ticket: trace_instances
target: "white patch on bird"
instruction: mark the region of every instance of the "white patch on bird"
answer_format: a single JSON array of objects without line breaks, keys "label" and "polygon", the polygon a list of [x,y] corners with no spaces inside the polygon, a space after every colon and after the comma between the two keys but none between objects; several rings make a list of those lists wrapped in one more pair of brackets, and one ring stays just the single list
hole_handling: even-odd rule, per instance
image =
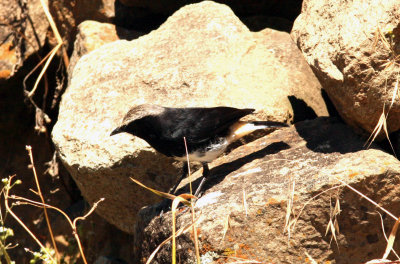
[{"label": "white patch on bird", "polygon": [[243,137],[255,131],[260,129],[264,129],[268,127],[269,126],[261,125],[256,125],[254,124],[241,121],[239,121],[230,128],[231,131],[228,137],[228,139],[229,143],[230,143]]},{"label": "white patch on bird", "polygon": [[[206,150],[199,150],[189,153],[189,161],[206,162],[210,162],[217,158],[225,151],[228,145],[244,136],[245,136],[257,130],[268,128],[268,126],[264,125],[257,125],[249,123],[243,121],[239,121],[234,124],[230,127],[230,131],[228,135],[225,139],[220,138],[215,141],[218,141],[208,146]],[[186,155],[182,157],[175,157],[175,159],[182,161],[186,161],[187,159]]]},{"label": "white patch on bird", "polygon": [[[222,154],[228,146],[229,142],[225,139],[217,143],[209,145],[206,150],[198,150],[188,154],[189,157],[189,161],[206,162],[210,162],[212,161]],[[181,157],[175,157],[175,159],[182,161],[186,161],[188,157],[185,156]]]}]

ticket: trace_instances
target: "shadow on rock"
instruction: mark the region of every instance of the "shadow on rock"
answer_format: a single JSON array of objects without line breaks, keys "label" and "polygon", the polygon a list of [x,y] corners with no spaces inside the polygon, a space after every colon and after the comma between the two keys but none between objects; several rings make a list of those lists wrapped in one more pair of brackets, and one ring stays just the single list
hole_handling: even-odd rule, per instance
[{"label": "shadow on rock", "polygon": [[304,100],[300,99],[295,96],[292,95],[287,97],[293,109],[294,116],[293,117],[293,122],[295,123],[306,120],[313,119],[317,118],[317,114],[315,112]]},{"label": "shadow on rock", "polygon": [[[304,141],[306,141],[306,145],[311,151],[325,153],[329,153],[338,152],[342,154],[360,151],[366,149],[363,143],[367,141],[353,132],[352,128],[335,118],[322,117],[315,120],[299,122],[298,124],[295,124],[295,128],[299,136],[303,138]],[[370,148],[376,147],[373,143]]]},{"label": "shadow on rock", "polygon": [[[211,169],[209,177],[207,181],[204,186],[203,191],[205,191],[210,188],[222,182],[227,175],[237,170],[246,164],[252,162],[253,160],[260,159],[268,155],[274,154],[286,149],[290,148],[290,146],[283,142],[275,142],[262,149],[230,162],[224,163],[218,166]],[[179,190],[177,194],[188,192],[189,188],[188,184]],[[196,188],[202,179],[200,178],[192,183]]]}]

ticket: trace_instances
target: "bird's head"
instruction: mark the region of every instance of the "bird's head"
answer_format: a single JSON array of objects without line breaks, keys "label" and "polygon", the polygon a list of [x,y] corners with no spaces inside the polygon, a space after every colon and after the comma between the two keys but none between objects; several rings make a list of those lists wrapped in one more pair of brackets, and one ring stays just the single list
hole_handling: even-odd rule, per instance
[{"label": "bird's head", "polygon": [[122,120],[122,124],[115,129],[111,132],[110,136],[120,133],[124,132],[129,133],[133,135],[140,136],[142,128],[140,126],[141,120],[146,117],[151,116],[162,114],[165,108],[161,106],[149,104],[143,104],[134,107],[129,110]]}]

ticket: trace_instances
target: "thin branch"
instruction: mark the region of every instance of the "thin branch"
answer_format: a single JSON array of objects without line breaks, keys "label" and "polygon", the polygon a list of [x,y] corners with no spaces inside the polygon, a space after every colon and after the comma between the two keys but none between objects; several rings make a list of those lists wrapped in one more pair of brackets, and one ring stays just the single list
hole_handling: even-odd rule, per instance
[{"label": "thin branch", "polygon": [[11,189],[11,183],[13,176],[11,176],[5,188],[6,188],[6,191],[4,195],[5,199],[5,205],[6,209],[14,218],[28,233],[35,241],[48,256],[54,263],[56,262],[54,258],[53,258],[48,250],[36,237],[23,222],[11,209],[8,203],[9,193],[10,188]]},{"label": "thin branch", "polygon": [[[28,151],[29,156],[33,172],[39,196],[43,204],[45,204],[45,201],[42,193],[41,190],[37,175],[35,165],[34,167],[34,162],[32,152],[32,147],[30,146],[26,146],[26,150]],[[56,256],[59,261],[60,257],[57,246],[55,240],[50,222],[47,211],[46,206],[43,206],[44,213],[46,221],[50,235],[55,252]]]}]

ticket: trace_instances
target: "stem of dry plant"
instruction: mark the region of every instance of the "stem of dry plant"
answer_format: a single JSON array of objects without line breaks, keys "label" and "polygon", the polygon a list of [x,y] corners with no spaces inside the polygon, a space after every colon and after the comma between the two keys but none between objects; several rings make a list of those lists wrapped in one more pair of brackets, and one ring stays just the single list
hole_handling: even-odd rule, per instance
[{"label": "stem of dry plant", "polygon": [[187,137],[183,137],[185,147],[187,163],[188,171],[188,175],[190,191],[190,194],[193,194],[192,189],[191,170],[190,172],[190,162],[189,158],[187,145],[186,138]]},{"label": "stem of dry plant", "polygon": [[[57,53],[57,52],[61,47],[62,56],[65,67],[68,68],[69,63],[69,59],[61,37],[58,31],[55,23],[49,11],[47,4],[44,0],[40,0],[41,5],[56,39],[58,44],[52,49],[50,53],[46,55],[44,59],[25,77],[24,82],[24,90],[26,96],[35,107],[37,112],[39,112],[39,115],[36,115],[36,119],[35,119],[37,126],[34,127],[40,132],[46,132],[46,128],[43,123],[44,122],[49,123],[50,121],[49,117],[44,113],[45,109],[45,104],[48,91],[48,85],[46,80],[45,84],[45,88],[43,105],[41,110],[34,101],[33,97],[41,80],[45,74],[53,58]],[[25,87],[25,82],[29,75],[39,67],[45,60],[45,63],[36,80],[34,86],[30,92]]]},{"label": "stem of dry plant", "polygon": [[11,264],[12,262],[10,257],[7,251],[8,247],[5,245],[0,241],[1,254],[3,255],[6,260],[7,264]]},{"label": "stem of dry plant", "polygon": [[51,261],[55,263],[56,263],[56,260],[53,258],[48,250],[37,238],[23,222],[11,209],[9,205],[8,198],[9,200],[9,191],[11,188],[11,184],[12,178],[15,176],[10,176],[7,184],[5,188],[5,194],[4,192],[5,202],[5,206],[7,211],[28,233],[48,256]]},{"label": "stem of dry plant", "polygon": [[[28,152],[32,168],[37,188],[37,193],[39,196],[42,202],[42,204],[45,204],[45,200],[42,193],[34,164],[34,162],[32,152],[32,147],[30,146],[26,146],[26,148]],[[55,252],[57,260],[60,260],[60,256],[59,253],[55,240],[50,222],[47,211],[46,206],[43,206],[43,207],[45,218],[48,228],[52,242]]]},{"label": "stem of dry plant", "polygon": [[[176,231],[176,213],[179,203],[188,203],[189,198],[190,199],[194,198],[196,197],[190,194],[181,194],[174,199],[172,203],[171,209],[172,217],[172,264],[176,264],[176,236],[177,238]],[[198,246],[197,233],[195,237],[196,259],[197,263],[200,264],[200,260]],[[195,234],[196,232],[196,228],[194,218],[194,209],[192,204],[191,207],[190,205],[192,212],[193,230]]]},{"label": "stem of dry plant", "polygon": [[56,207],[46,204],[42,195],[33,159],[32,149],[29,145],[25,148],[28,150],[31,163],[38,191],[34,193],[36,193],[40,198],[42,202],[34,201],[26,198],[13,195],[9,196],[9,191],[11,188],[11,183],[13,176],[10,177],[5,189],[6,190],[4,194],[5,198],[5,203],[6,209],[17,221],[31,236],[47,255],[52,262],[56,263],[56,260],[52,257],[50,253],[44,246],[29,229],[23,222],[11,209],[9,205],[9,198],[12,199],[17,200],[16,205],[26,204],[43,208],[50,233],[52,240],[53,246],[57,255],[56,256],[59,261],[59,257],[53,233],[51,227],[47,212],[47,209],[52,209],[57,211],[63,215],[66,219],[70,225],[73,231],[73,234],[77,242],[83,262],[87,264],[87,262],[80,239],[77,230],[77,221],[81,220],[85,220],[88,216],[94,212],[100,202],[104,201],[104,198],[102,198],[93,205],[89,212],[85,215],[81,217],[77,217],[72,221],[66,213],[60,209]]},{"label": "stem of dry plant", "polygon": [[195,219],[195,214],[194,207],[195,206],[191,205],[191,212],[193,227],[193,236],[195,247],[195,251],[197,264],[199,264],[201,263],[200,258],[199,246],[197,230],[197,225]]},{"label": "stem of dry plant", "polygon": [[[387,120],[391,109],[393,105],[395,100],[399,94],[398,86],[399,82],[399,76],[400,72],[397,69],[397,78],[394,87],[392,95],[391,102],[385,114],[386,106],[384,102],[382,113],[373,131],[370,136],[367,140],[365,144],[369,148],[371,144],[375,141],[376,137],[381,133],[382,129],[385,133],[385,135],[390,145],[395,156],[396,156],[394,149],[389,137],[389,132],[387,128]],[[373,44],[374,49],[377,47],[379,40],[383,43],[384,47],[391,53],[395,55],[383,65],[386,65],[383,71],[392,67],[394,68],[395,66],[399,67],[399,61],[400,55],[397,55],[395,50],[394,50],[392,45],[386,40],[385,36],[378,26],[375,36],[375,40]],[[385,88],[385,92],[386,90],[387,81],[386,79]]]},{"label": "stem of dry plant", "polygon": [[[191,204],[190,208],[191,208],[193,227],[193,235],[195,247],[196,259],[197,263],[200,264],[200,256],[198,243],[197,228],[195,221],[195,214],[193,204]],[[187,137],[183,137],[185,146],[186,155],[188,170],[188,174],[190,190],[190,194],[193,194],[192,189],[192,183],[190,167],[190,163],[187,145],[186,138]]]},{"label": "stem of dry plant", "polygon": [[[171,236],[168,238],[158,245],[158,246],[152,253],[147,260],[146,263],[147,264],[151,263],[156,254],[161,248],[163,246],[167,243],[172,240],[172,236]],[[180,229],[176,232],[176,237],[177,237],[186,232],[191,228],[192,228],[195,223],[197,223],[200,218],[200,215],[194,222],[188,225],[187,226]]]},{"label": "stem of dry plant", "polygon": [[66,219],[70,225],[73,231],[74,236],[77,242],[82,258],[84,263],[87,264],[86,258],[83,249],[77,230],[77,221],[81,220],[85,220],[90,214],[92,214],[97,207],[99,203],[105,200],[105,198],[98,199],[100,200],[96,202],[95,202],[89,212],[85,215],[81,217],[76,218],[72,221],[66,213],[60,209],[56,207],[31,200],[26,198],[13,195],[9,197],[12,199],[17,200],[16,204],[18,205],[27,204],[33,206],[42,207],[46,207],[46,208],[55,210],[62,214]]}]

